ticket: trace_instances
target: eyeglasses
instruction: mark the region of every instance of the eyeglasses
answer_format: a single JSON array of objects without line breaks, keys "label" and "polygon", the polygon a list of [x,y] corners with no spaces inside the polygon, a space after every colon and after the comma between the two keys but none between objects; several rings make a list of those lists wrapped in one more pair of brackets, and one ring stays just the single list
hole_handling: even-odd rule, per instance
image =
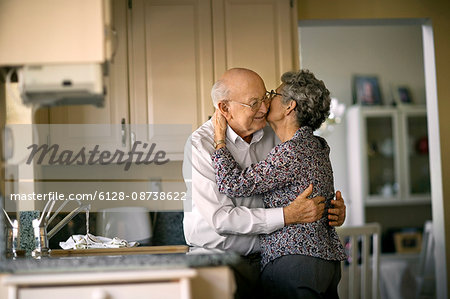
[{"label": "eyeglasses", "polygon": [[258,99],[251,104],[245,104],[237,101],[229,100],[230,102],[234,102],[239,104],[245,107],[247,107],[251,109],[254,112],[258,111],[260,108],[262,103],[264,102],[266,105],[270,103],[270,102],[274,97],[278,95],[282,96],[282,94],[280,94],[273,90],[269,91],[271,92],[267,91],[266,92],[263,98],[259,99]]},{"label": "eyeglasses", "polygon": [[274,97],[278,96],[282,96],[282,94],[275,92],[277,91],[271,90],[270,92],[266,91],[266,97],[267,95],[270,99],[271,101]]}]

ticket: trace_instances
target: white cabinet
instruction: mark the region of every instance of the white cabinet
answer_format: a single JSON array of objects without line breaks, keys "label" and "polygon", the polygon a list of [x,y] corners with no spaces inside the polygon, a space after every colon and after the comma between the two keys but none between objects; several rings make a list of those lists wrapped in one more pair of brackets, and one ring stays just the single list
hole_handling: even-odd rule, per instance
[{"label": "white cabinet", "polygon": [[213,81],[213,56],[211,28],[211,5],[209,1],[199,0],[188,0],[152,1],[133,0],[129,13],[131,23],[129,28],[130,106],[132,144],[134,140],[150,144],[154,143],[161,149],[168,153],[170,158],[182,161],[184,145],[190,133],[206,120],[208,115],[212,115],[213,110],[209,94]]},{"label": "white cabinet", "polygon": [[298,67],[296,32],[296,11],[287,0],[249,0],[245,1],[221,0],[186,0],[152,1],[134,0],[131,8],[130,45],[130,74],[131,90],[130,101],[131,123],[166,124],[190,124],[194,130],[211,116],[213,111],[210,95],[212,84],[228,69],[234,67],[245,67],[256,71],[264,78],[268,89],[277,87],[282,73]]},{"label": "white cabinet", "polygon": [[118,284],[112,285],[75,286],[27,288],[20,288],[18,292],[18,299],[47,299],[52,297],[54,298],[77,299],[81,298],[104,299],[127,299],[132,297],[135,298],[146,298],[150,296],[155,299],[167,299],[190,298],[186,294],[182,294],[181,287],[178,282],[166,282],[156,283],[143,284],[126,284],[122,285]]},{"label": "white cabinet", "polygon": [[130,12],[131,17],[130,36],[130,75],[131,89],[130,102],[132,123],[139,124],[187,124],[195,128],[206,119],[207,115],[212,113],[212,105],[210,99],[210,89],[213,83],[213,56],[211,28],[211,5],[209,1],[199,0],[178,0],[152,1],[133,0]]},{"label": "white cabinet", "polygon": [[22,274],[8,274],[0,275],[0,298],[16,299],[41,298],[45,299],[52,298],[90,298],[99,299],[103,298],[114,299],[142,298],[169,299],[174,298],[187,299],[191,298],[202,299],[232,299],[236,288],[232,270],[226,266],[218,266],[216,267],[202,267],[194,269],[189,268],[150,270],[117,270],[86,272],[73,272]]},{"label": "white cabinet", "polygon": [[174,298],[187,299],[192,298],[191,283],[191,279],[197,275],[197,271],[193,269],[182,269],[162,270],[144,270],[107,272],[44,274],[38,275],[28,274],[7,276],[3,278],[3,282],[9,289],[9,298],[27,299],[32,298],[36,299],[41,298],[58,298],[63,297],[68,299],[75,298],[96,298],[101,299],[106,298],[115,299],[138,298],[144,298],[148,297],[165,299]]},{"label": "white cabinet", "polygon": [[0,66],[5,65],[16,66],[14,65],[34,64],[104,62],[110,57],[112,50],[111,43],[113,39],[110,28],[110,0],[62,0],[58,1],[48,0],[35,1],[31,0],[7,0],[0,2]]},{"label": "white cabinet", "polygon": [[260,0],[241,1],[223,0],[148,0],[133,0],[130,12],[129,42],[130,80],[130,115],[132,124],[142,124],[159,125],[154,131],[141,126],[132,127],[133,140],[161,145],[164,150],[181,159],[185,141],[188,135],[210,117],[214,110],[210,96],[211,87],[227,68],[244,67],[253,69],[265,79],[268,90],[278,86],[282,72],[294,69],[297,65],[296,18],[296,8],[290,6],[290,1]]},{"label": "white cabinet", "polygon": [[430,182],[426,118],[426,108],[410,106],[397,108],[352,106],[349,110],[347,116],[347,137],[349,184],[349,215],[353,226],[363,224],[365,220],[365,206],[379,206],[420,203],[430,203]]}]

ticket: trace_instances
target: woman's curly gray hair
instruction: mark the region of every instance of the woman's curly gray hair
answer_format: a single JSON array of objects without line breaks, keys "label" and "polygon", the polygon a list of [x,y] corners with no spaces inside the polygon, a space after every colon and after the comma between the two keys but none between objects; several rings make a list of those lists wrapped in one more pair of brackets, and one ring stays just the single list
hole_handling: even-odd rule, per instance
[{"label": "woman's curly gray hair", "polygon": [[283,98],[282,100],[283,104],[288,104],[291,99],[297,102],[296,110],[297,116],[297,121],[300,126],[308,126],[315,130],[319,128],[329,115],[331,98],[329,90],[325,86],[322,80],[318,80],[309,70],[301,70],[296,72],[287,72],[282,75],[281,80],[284,84],[282,90]]}]

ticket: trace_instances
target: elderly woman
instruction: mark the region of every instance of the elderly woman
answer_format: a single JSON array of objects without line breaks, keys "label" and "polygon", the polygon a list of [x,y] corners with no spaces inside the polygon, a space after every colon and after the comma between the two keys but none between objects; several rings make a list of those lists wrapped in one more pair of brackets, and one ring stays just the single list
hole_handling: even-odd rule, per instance
[{"label": "elderly woman", "polygon": [[[330,94],[323,82],[315,78],[313,74],[306,70],[282,74],[282,84],[269,94],[272,99],[267,120],[281,141],[269,154],[266,159],[245,169],[241,169],[223,143],[218,145],[212,156],[219,191],[231,197],[244,197],[263,193],[266,208],[283,207],[289,204],[288,198],[293,199],[305,189],[314,187],[313,196],[324,196],[328,207],[334,196],[333,172],[329,158],[329,147],[324,139],[313,135],[313,131],[319,128],[329,115],[330,101]],[[272,298],[338,298],[337,288],[340,278],[340,261],[347,258],[334,228],[328,225],[326,214],[316,222],[286,226],[270,234],[260,236],[262,252],[261,277],[265,295]],[[217,111],[214,119],[215,133],[215,140],[225,140],[226,122]]]}]

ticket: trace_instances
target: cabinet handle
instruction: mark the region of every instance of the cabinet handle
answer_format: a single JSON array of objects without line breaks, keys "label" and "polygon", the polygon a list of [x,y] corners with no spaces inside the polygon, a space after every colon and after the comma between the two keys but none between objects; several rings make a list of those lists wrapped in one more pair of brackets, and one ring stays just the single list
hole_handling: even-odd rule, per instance
[{"label": "cabinet handle", "polygon": [[112,63],[114,64],[114,60],[117,53],[118,45],[119,43],[118,38],[118,34],[115,28],[110,28],[110,30],[112,37],[111,41],[112,45],[111,62]]},{"label": "cabinet handle", "polygon": [[121,125],[121,133],[122,143],[122,147],[126,147],[126,129],[125,118],[122,118]]},{"label": "cabinet handle", "polygon": [[136,140],[136,136],[135,132],[131,132],[131,146],[133,146]]}]

